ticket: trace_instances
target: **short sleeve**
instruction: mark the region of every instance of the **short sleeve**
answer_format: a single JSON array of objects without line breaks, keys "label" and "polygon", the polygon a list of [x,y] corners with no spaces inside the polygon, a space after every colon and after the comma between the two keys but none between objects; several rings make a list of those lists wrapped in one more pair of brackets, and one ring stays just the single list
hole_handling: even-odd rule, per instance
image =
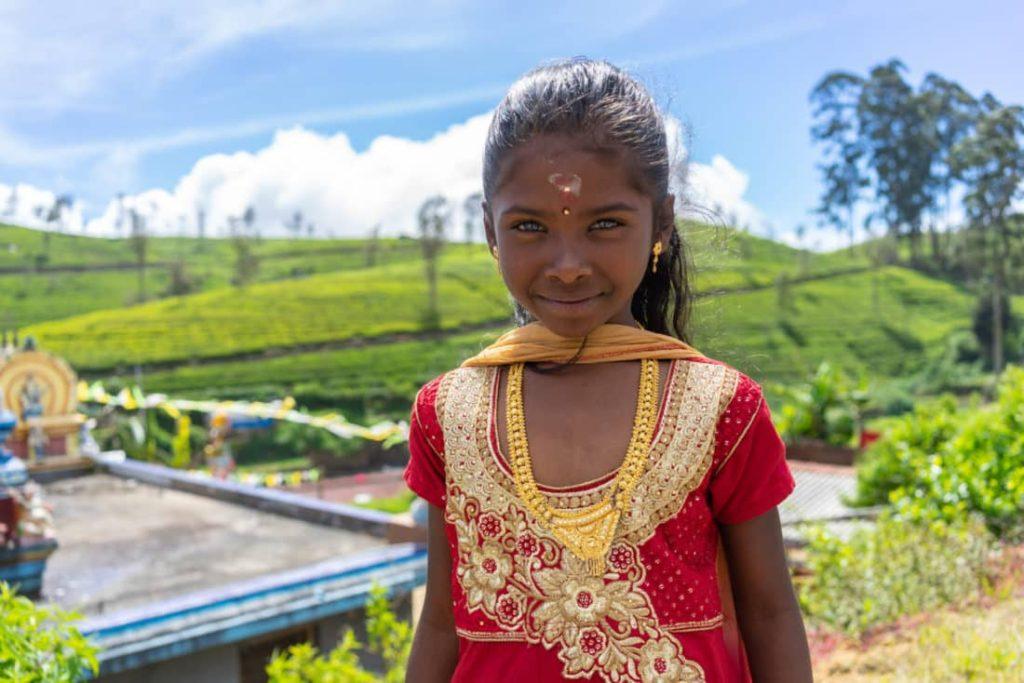
[{"label": "short sleeve", "polygon": [[720,424],[720,431],[727,436],[718,443],[723,456],[716,459],[709,487],[710,504],[714,516],[719,523],[730,525],[750,520],[775,507],[791,494],[795,487],[795,481],[785,459],[785,445],[772,422],[770,410],[759,385],[742,375],[735,395],[722,420],[728,420],[730,424]]},{"label": "short sleeve", "polygon": [[437,391],[441,378],[439,377],[421,388],[411,410],[408,448],[410,457],[403,476],[408,487],[427,502],[443,509],[445,498],[445,471],[443,457],[444,448],[442,431],[437,418],[435,403]]}]

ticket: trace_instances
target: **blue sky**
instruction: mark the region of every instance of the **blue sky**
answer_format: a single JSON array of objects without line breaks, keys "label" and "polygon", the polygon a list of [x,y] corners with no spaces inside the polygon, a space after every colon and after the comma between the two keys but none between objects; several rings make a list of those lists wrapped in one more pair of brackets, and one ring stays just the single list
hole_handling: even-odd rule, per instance
[{"label": "blue sky", "polygon": [[657,2],[408,2],[156,2],[129,9],[118,3],[0,2],[0,197],[16,184],[25,200],[52,192],[72,192],[95,232],[109,226],[114,194],[123,191],[153,212],[178,215],[165,225],[187,229],[199,204],[219,223],[251,202],[268,230],[300,206],[319,230],[360,235],[376,221],[404,230],[418,201],[437,190],[454,196],[472,191],[481,132],[487,114],[513,79],[542,60],[582,54],[625,65],[647,82],[660,103],[691,130],[690,153],[703,194],[760,232],[791,233],[797,223],[814,224],[808,213],[818,198],[817,151],[810,142],[808,93],[818,79],[833,68],[861,72],[895,55],[906,63],[915,84],[930,70],[952,78],[976,94],[988,90],[1004,101],[1024,103],[1023,3],[1017,2]]}]

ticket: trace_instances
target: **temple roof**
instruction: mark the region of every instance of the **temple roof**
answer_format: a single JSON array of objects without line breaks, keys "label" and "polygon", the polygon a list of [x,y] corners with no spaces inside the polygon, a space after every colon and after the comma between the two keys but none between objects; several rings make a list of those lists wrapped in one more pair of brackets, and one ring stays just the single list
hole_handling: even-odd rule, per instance
[{"label": "temple roof", "polygon": [[223,586],[267,574],[290,570],[387,544],[385,539],[365,533],[330,527],[192,493],[160,487],[108,474],[94,474],[45,484],[45,502],[52,504],[59,548],[50,558],[44,575],[42,599],[94,616],[171,598],[189,592]]}]

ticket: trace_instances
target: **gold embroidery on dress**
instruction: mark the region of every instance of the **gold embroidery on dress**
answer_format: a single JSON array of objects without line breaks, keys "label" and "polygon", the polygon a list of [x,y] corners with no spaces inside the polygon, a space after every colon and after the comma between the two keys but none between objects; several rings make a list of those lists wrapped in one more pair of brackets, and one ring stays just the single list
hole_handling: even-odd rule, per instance
[{"label": "gold embroidery on dress", "polygon": [[721,625],[724,620],[724,616],[720,614],[712,618],[698,621],[680,622],[662,626],[664,630],[675,633],[693,632],[713,629]]},{"label": "gold embroidery on dress", "polygon": [[458,541],[457,577],[471,612],[481,611],[506,633],[557,650],[565,678],[582,678],[596,674],[609,683],[648,681],[704,681],[703,669],[687,657],[670,629],[660,625],[649,596],[641,587],[647,574],[637,548],[653,534],[657,526],[679,511],[689,493],[697,487],[710,466],[722,392],[735,389],[735,371],[718,365],[686,362],[673,375],[663,429],[658,433],[634,496],[634,506],[622,517],[602,575],[594,576],[523,508],[508,474],[497,465],[487,449],[487,432],[494,367],[464,368],[447,373],[439,386],[437,411],[444,433],[447,492],[445,520],[454,525]]}]

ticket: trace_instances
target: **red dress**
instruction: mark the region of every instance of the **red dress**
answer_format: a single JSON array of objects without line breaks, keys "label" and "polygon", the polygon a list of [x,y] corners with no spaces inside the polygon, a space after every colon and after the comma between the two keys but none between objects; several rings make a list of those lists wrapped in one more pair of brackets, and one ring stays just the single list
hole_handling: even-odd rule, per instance
[{"label": "red dress", "polygon": [[[453,613],[460,645],[458,662],[452,681],[584,681],[750,681],[741,651],[727,636],[717,569],[720,524],[734,524],[754,518],[780,503],[795,488],[782,445],[758,384],[720,361],[672,360],[645,470],[633,495],[633,505],[620,519],[602,576],[595,577],[522,506],[496,436],[497,371],[495,367],[459,368],[437,378],[420,389],[411,415],[410,458],[404,477],[412,491],[444,511],[451,555]],[[617,473],[573,487],[540,487],[551,504],[562,507],[585,506],[596,501]]]}]

